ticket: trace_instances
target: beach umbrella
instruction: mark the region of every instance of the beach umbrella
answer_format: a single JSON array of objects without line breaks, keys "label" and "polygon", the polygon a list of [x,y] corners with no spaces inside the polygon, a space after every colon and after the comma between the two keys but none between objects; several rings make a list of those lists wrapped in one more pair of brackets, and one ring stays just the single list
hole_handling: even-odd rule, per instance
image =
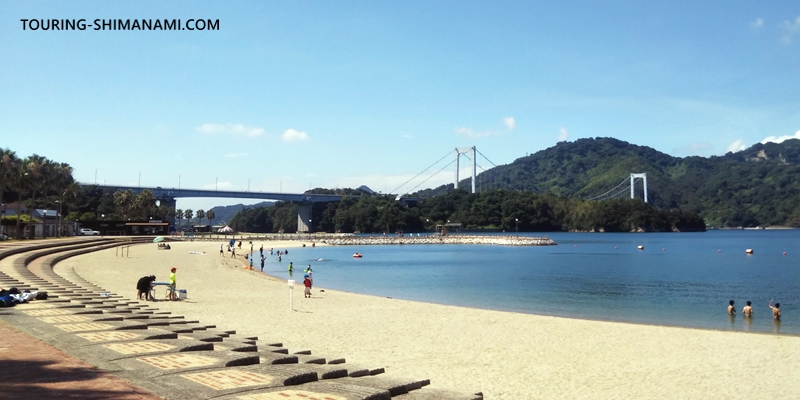
[{"label": "beach umbrella", "polygon": [[153,239],[154,244],[155,243],[164,241],[166,239],[162,236],[160,236]]}]

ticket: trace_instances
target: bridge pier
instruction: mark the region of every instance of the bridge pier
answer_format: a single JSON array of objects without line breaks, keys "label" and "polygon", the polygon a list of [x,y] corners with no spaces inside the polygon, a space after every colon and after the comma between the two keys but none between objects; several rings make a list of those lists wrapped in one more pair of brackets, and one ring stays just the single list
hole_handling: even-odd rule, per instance
[{"label": "bridge pier", "polygon": [[298,215],[297,232],[300,233],[304,232],[308,233],[312,232],[312,214],[313,204],[310,202],[306,203],[298,203]]}]

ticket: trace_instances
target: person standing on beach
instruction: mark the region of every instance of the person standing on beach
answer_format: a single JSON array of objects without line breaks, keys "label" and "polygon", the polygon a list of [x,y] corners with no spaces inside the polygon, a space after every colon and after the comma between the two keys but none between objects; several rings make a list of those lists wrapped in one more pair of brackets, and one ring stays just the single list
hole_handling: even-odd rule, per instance
[{"label": "person standing on beach", "polygon": [[291,275],[293,271],[293,264],[291,261],[288,266],[288,271],[290,276]]},{"label": "person standing on beach", "polygon": [[774,320],[780,320],[781,315],[780,304],[781,303],[775,303],[775,306],[772,305],[772,299],[769,304],[769,306],[772,310]]},{"label": "person standing on beach", "polygon": [[305,298],[310,298],[311,296],[311,292],[312,282],[308,274],[307,273],[304,277],[304,281],[303,283],[305,288],[304,290],[304,294]]},{"label": "person standing on beach", "polygon": [[264,251],[263,244],[260,247],[259,252],[260,250],[260,255],[263,256]]},{"label": "person standing on beach", "polygon": [[176,268],[174,267],[172,268],[171,269],[171,273],[169,278],[170,286],[170,290],[169,299],[171,300],[175,300],[176,282]]},{"label": "person standing on beach", "polygon": [[746,304],[747,305],[743,308],[742,312],[745,317],[752,317],[752,312],[751,301],[747,301]]},{"label": "person standing on beach", "polygon": [[236,256],[236,248],[234,247],[232,247],[232,251],[231,251],[232,253],[231,258],[235,258]]},{"label": "person standing on beach", "polygon": [[221,244],[220,247],[220,256],[224,256],[223,244]]},{"label": "person standing on beach", "polygon": [[143,294],[146,300],[152,300],[150,295],[150,291],[152,287],[152,283],[156,280],[156,276],[150,275],[152,276],[146,276],[139,279],[137,283],[137,296],[140,301]]},{"label": "person standing on beach", "polygon": [[735,315],[736,311],[734,307],[734,300],[730,300],[729,303],[728,310],[728,314],[731,315]]},{"label": "person standing on beach", "polygon": [[262,272],[264,267],[265,261],[265,256],[263,256],[263,253],[260,258],[261,262],[261,270]]}]

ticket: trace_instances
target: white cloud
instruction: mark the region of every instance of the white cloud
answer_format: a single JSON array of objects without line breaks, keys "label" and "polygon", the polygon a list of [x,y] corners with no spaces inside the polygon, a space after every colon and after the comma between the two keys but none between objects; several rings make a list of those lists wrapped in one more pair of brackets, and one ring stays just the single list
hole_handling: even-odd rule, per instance
[{"label": "white cloud", "polygon": [[752,28],[755,30],[760,29],[763,27],[764,21],[762,18],[757,18],[757,19],[750,23],[751,28]]},{"label": "white cloud", "polygon": [[404,138],[409,139],[414,138],[414,136],[409,134],[401,134],[401,137]]},{"label": "white cloud", "polygon": [[469,138],[479,138],[499,135],[502,133],[495,131],[489,131],[475,132],[472,128],[461,127],[457,128],[453,131],[457,134],[463,135]]},{"label": "white cloud", "polygon": [[793,21],[787,20],[782,23],[781,28],[786,32],[783,38],[783,42],[787,44],[791,44],[795,35],[800,31],[800,16],[797,16]]},{"label": "white cloud", "polygon": [[509,131],[514,130],[516,127],[516,123],[514,118],[512,117],[505,117],[507,118],[503,118],[503,122]]},{"label": "white cloud", "polygon": [[206,123],[195,128],[196,131],[207,135],[226,135],[235,136],[254,137],[261,136],[264,132],[264,128],[250,127],[240,124],[226,124]]},{"label": "white cloud", "polygon": [[557,135],[557,140],[558,142],[567,141],[569,137],[569,135],[568,131],[564,127],[560,127],[558,137]]},{"label": "white cloud", "polygon": [[282,140],[286,142],[305,141],[309,139],[307,132],[298,131],[294,129],[287,129],[282,135]]},{"label": "white cloud", "polygon": [[800,130],[798,130],[794,135],[772,136],[770,136],[762,140],[760,143],[764,144],[768,142],[780,143],[786,140],[791,139],[800,139]]},{"label": "white cloud", "polygon": [[728,152],[736,152],[744,150],[746,148],[744,144],[742,139],[738,139],[727,146],[726,150],[726,154]]},{"label": "white cloud", "polygon": [[223,155],[226,158],[237,158],[248,157],[249,155],[249,153],[231,153]]}]

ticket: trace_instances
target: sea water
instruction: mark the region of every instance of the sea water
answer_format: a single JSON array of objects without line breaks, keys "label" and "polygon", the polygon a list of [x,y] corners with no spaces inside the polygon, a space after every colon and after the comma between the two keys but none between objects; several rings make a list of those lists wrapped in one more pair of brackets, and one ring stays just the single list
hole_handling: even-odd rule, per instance
[{"label": "sea water", "polygon": [[[287,263],[293,261],[295,272],[292,279],[302,280],[302,270],[311,264],[316,287],[387,297],[477,308],[574,318],[727,330],[800,334],[800,230],[721,230],[698,233],[544,233],[557,242],[558,246],[516,247],[481,245],[437,245],[341,246],[294,248],[278,262],[275,255],[267,258],[265,273],[288,280]],[[782,322],[773,321],[768,304],[772,298],[781,304]],[[748,299],[753,302],[754,318],[746,319],[740,313]],[[728,300],[735,300],[736,317],[727,316]],[[355,251],[363,253],[363,259],[352,258]],[[745,253],[747,248],[754,249],[752,256]]]}]

